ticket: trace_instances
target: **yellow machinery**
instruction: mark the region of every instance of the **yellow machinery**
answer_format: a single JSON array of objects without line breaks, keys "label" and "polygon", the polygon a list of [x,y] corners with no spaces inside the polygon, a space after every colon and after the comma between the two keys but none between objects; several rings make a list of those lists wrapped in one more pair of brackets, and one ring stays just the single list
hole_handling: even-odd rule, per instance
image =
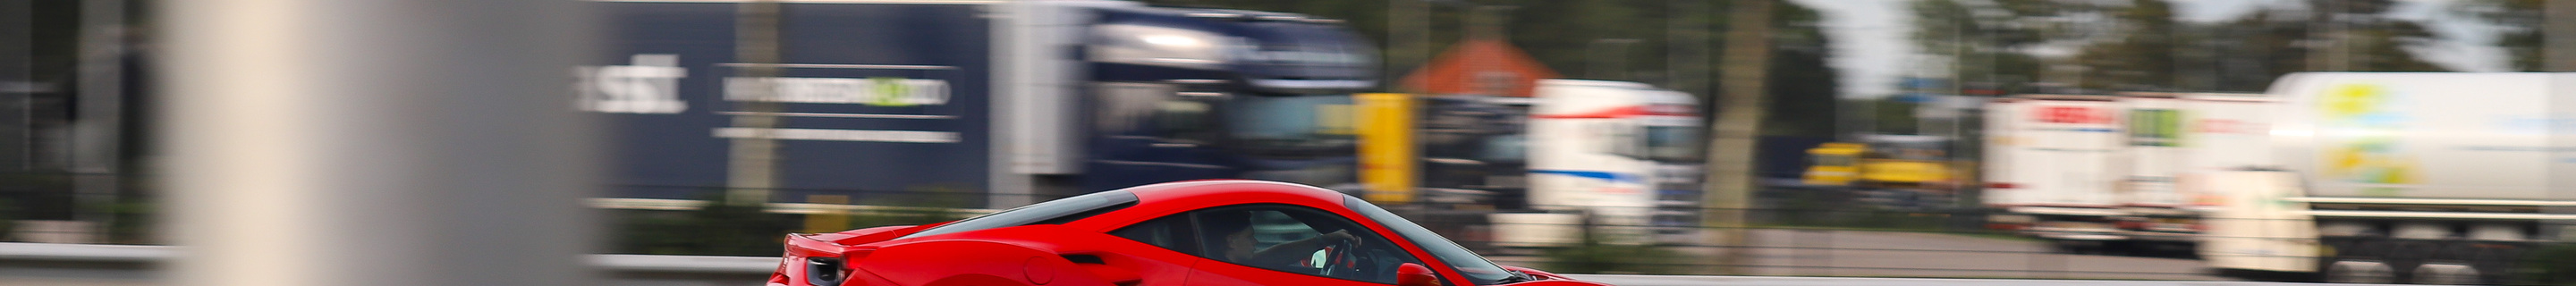
[{"label": "yellow machinery", "polygon": [[1810,185],[1847,186],[1858,176],[1859,170],[1855,163],[1865,150],[1865,145],[1857,143],[1829,142],[1808,150],[1812,163],[1805,172],[1803,178],[1804,183]]},{"label": "yellow machinery", "polygon": [[1358,152],[1360,163],[1359,179],[1368,190],[1362,198],[1375,203],[1386,204],[1406,204],[1416,199],[1415,182],[1416,143],[1413,136],[1415,119],[1414,113],[1418,104],[1410,94],[1392,93],[1364,93],[1355,96],[1358,138],[1361,142]]},{"label": "yellow machinery", "polygon": [[1959,174],[1940,155],[1939,148],[1902,148],[1909,144],[1881,144],[1881,149],[1871,150],[1871,144],[1843,142],[1829,142],[1808,150],[1813,162],[1804,174],[1804,182],[1809,185],[1846,186],[1873,188],[1946,188],[1955,184]]}]

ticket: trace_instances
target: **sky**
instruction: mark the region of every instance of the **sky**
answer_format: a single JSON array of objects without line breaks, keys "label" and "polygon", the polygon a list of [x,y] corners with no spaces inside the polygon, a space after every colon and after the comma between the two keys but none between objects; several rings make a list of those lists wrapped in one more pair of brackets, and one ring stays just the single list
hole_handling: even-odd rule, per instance
[{"label": "sky", "polygon": [[[1910,39],[1912,14],[1908,0],[1789,0],[1789,2],[1816,10],[1822,15],[1824,32],[1832,42],[1834,55],[1829,64],[1842,72],[1843,98],[1875,98],[1896,93],[1895,84],[1908,68],[1907,62],[1918,54],[1918,47]],[[2399,4],[2389,13],[2393,18],[2422,22],[2442,40],[2430,44],[2405,48],[2429,62],[2460,71],[2502,71],[2508,69],[2504,50],[2491,45],[2496,39],[2494,25],[2470,20],[2445,8],[2458,0],[2398,0]],[[2216,22],[2244,16],[2269,5],[2305,5],[2297,0],[2166,0],[2174,5],[2177,21]]]}]

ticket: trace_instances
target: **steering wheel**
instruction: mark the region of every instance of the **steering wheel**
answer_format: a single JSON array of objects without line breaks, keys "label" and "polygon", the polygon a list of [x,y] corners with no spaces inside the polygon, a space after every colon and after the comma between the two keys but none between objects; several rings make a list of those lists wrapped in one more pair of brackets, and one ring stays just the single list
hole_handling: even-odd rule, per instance
[{"label": "steering wheel", "polygon": [[1322,265],[1322,272],[1326,277],[1356,278],[1360,275],[1358,263],[1353,260],[1358,238],[1329,243],[1326,249],[1325,260],[1317,262]]}]

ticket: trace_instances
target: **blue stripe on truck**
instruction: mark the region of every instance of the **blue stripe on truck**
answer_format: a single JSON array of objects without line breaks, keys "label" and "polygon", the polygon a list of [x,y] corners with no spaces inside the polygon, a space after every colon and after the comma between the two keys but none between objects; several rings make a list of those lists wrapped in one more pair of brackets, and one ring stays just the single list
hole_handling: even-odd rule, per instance
[{"label": "blue stripe on truck", "polygon": [[1616,182],[1645,183],[1641,176],[1626,174],[1598,171],[1553,170],[1529,170],[1534,174],[1549,174],[1566,175],[1579,177],[1601,179]]}]

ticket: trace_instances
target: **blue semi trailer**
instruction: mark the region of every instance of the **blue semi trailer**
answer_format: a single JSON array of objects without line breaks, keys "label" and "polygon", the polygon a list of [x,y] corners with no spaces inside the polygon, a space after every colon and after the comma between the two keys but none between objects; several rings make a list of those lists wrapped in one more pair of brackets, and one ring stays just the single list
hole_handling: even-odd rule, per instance
[{"label": "blue semi trailer", "polygon": [[[776,63],[758,64],[739,61],[743,1],[602,1],[603,56],[580,70],[578,107],[606,116],[611,198],[698,199],[726,188],[736,139],[758,138],[776,141],[771,201],[788,202],[818,194],[865,196],[880,192],[945,191],[992,194],[978,198],[993,207],[1009,207],[1052,198],[1158,182],[1195,179],[1242,178],[1289,181],[1347,190],[1355,189],[1350,94],[1378,86],[1374,48],[1336,21],[1294,14],[1235,10],[1149,7],[1125,1],[782,1],[776,5]],[[742,125],[735,121],[745,115],[778,118],[776,125]],[[774,76],[748,77],[744,68],[775,67]]]}]

